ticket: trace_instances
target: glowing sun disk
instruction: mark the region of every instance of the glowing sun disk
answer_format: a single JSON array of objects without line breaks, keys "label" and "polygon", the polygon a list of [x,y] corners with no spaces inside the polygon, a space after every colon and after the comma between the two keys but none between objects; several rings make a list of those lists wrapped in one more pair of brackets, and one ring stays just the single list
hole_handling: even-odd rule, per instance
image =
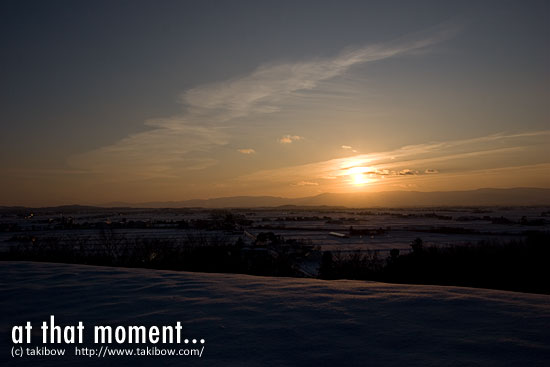
[{"label": "glowing sun disk", "polygon": [[370,181],[366,176],[365,174],[361,173],[355,173],[351,175],[353,185],[363,185],[369,183]]}]

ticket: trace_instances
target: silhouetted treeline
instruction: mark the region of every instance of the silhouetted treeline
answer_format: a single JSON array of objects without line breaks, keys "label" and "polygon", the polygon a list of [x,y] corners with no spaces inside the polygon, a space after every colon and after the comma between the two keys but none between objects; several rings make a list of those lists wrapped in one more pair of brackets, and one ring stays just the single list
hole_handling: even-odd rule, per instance
[{"label": "silhouetted treeline", "polygon": [[234,243],[224,236],[216,237],[195,236],[191,235],[178,239],[130,239],[115,234],[111,231],[104,231],[98,244],[90,244],[87,240],[65,241],[54,237],[37,238],[30,242],[13,246],[6,252],[0,252],[0,260],[12,260],[69,263],[108,266],[149,268],[154,269],[233,273],[273,276],[301,276],[294,266],[295,255],[290,252],[283,239],[280,247],[276,253],[265,248],[247,248],[241,238]]},{"label": "silhouetted treeline", "polygon": [[406,254],[400,254],[399,250],[392,250],[389,257],[383,258],[372,252],[358,252],[348,255],[327,252],[323,254],[319,277],[326,279],[360,279],[399,283],[407,283],[464,286],[518,291],[550,294],[550,234],[546,232],[529,232],[525,239],[507,242],[491,241],[484,241],[474,245],[459,245],[446,247],[424,246],[420,237],[411,243],[412,251]]},{"label": "silhouetted treeline", "polygon": [[359,251],[351,253],[329,252],[320,252],[312,246],[295,240],[287,240],[271,232],[261,233],[246,244],[241,237],[236,241],[224,236],[189,235],[176,239],[129,239],[110,230],[103,230],[98,242],[93,244],[85,239],[66,241],[54,237],[30,238],[6,252],[0,252],[0,260],[16,260],[73,263],[96,265],[209,272],[239,273],[272,276],[305,276],[299,264],[311,262],[310,254],[320,256],[319,277],[325,279],[353,279],[382,281],[386,282],[466,286],[550,294],[550,232],[527,232],[524,238],[506,242],[492,241],[446,247],[426,246],[419,237],[412,242],[410,253],[392,249],[388,256],[375,251]]}]

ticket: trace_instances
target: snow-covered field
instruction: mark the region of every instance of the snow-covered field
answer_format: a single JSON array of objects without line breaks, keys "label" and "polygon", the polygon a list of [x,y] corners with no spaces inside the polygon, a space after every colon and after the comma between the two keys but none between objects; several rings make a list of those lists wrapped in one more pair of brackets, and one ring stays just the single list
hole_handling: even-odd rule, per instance
[{"label": "snow-covered field", "polygon": [[[342,251],[371,250],[388,251],[392,249],[409,250],[411,241],[420,236],[426,245],[458,245],[495,240],[508,241],[517,238],[526,231],[550,231],[549,207],[502,207],[468,208],[454,208],[356,209],[283,209],[279,208],[261,209],[236,209],[229,211],[236,217],[247,220],[248,224],[235,224],[235,230],[215,230],[198,227],[192,222],[212,219],[212,215],[220,211],[205,209],[122,209],[117,210],[106,208],[82,209],[38,209],[0,210],[0,251],[6,251],[12,246],[29,243],[31,238],[43,239],[56,238],[69,243],[84,242],[90,245],[104,243],[101,228],[109,222],[112,227],[112,236],[121,239],[157,239],[175,241],[191,237],[220,238],[234,244],[239,237],[248,240],[243,234],[243,229],[254,235],[264,232],[273,232],[287,239],[293,239],[318,246],[325,251]],[[384,229],[384,233],[373,235],[354,235],[349,238],[331,237],[330,232],[349,233],[350,226],[357,230]],[[455,232],[437,232],[437,228],[455,229]],[[188,223],[189,227],[181,228],[177,225],[182,221]],[[128,225],[133,222],[138,223],[143,227]]]},{"label": "snow-covered field", "polygon": [[[0,262],[0,271],[2,347],[0,353],[0,365],[159,365],[241,366],[550,366],[550,296],[456,287],[387,284],[361,281],[326,281],[310,279],[270,278],[241,275],[211,274],[24,262]],[[51,313],[60,324],[68,325],[83,321],[87,329],[99,324],[122,325],[172,325],[181,320],[184,338],[205,338],[203,357],[107,357],[103,359],[72,356],[75,346],[66,346],[68,356],[11,358],[11,327],[31,320],[34,326],[47,319]],[[39,328],[35,327],[33,345],[41,346]],[[86,330],[86,339],[92,339]]]}]

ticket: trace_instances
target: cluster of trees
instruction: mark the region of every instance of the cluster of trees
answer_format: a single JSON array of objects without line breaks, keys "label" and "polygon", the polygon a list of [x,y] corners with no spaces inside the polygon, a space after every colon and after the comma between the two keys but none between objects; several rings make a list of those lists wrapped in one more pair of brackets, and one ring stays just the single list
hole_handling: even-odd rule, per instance
[{"label": "cluster of trees", "polygon": [[[100,240],[96,243],[91,243],[87,239],[65,240],[55,237],[38,237],[12,247],[6,252],[0,252],[0,260],[17,260],[68,263],[109,266],[149,268],[156,269],[210,272],[239,273],[270,276],[303,276],[294,265],[295,256],[291,252],[290,242],[279,236],[264,234],[258,237],[260,241],[265,241],[268,247],[247,247],[240,237],[236,242],[223,235],[217,236],[189,235],[176,239],[131,239],[116,234],[112,231],[106,230],[101,233]],[[273,252],[274,246],[279,246],[277,252]]]},{"label": "cluster of trees", "polygon": [[[403,254],[398,250],[391,250],[388,257],[375,251],[361,251],[346,253],[326,251],[322,253],[318,276],[323,279],[348,279],[371,280],[387,282],[465,286],[550,294],[550,233],[531,231],[524,238],[506,242],[492,241],[444,247],[426,246],[419,237],[411,243],[411,251]],[[176,239],[130,239],[115,234],[111,231],[103,231],[100,242],[92,245],[84,239],[73,241],[63,241],[58,238],[35,238],[12,247],[6,252],[0,252],[0,260],[24,260],[129,267],[209,272],[240,273],[271,276],[304,276],[298,265],[312,252],[319,253],[312,245],[285,239],[272,233],[260,233],[253,243],[246,244],[240,237],[236,242],[224,236],[189,235]],[[220,221],[230,223],[236,219],[223,216]]]},{"label": "cluster of trees", "polygon": [[411,252],[401,255],[398,250],[392,250],[389,257],[382,258],[375,252],[358,252],[348,255],[327,252],[323,254],[319,277],[326,279],[360,279],[399,283],[431,284],[475,287],[519,291],[550,294],[550,234],[546,232],[534,232],[528,232],[525,238],[507,242],[485,241],[479,243],[448,247],[426,246],[419,237],[411,243]]}]

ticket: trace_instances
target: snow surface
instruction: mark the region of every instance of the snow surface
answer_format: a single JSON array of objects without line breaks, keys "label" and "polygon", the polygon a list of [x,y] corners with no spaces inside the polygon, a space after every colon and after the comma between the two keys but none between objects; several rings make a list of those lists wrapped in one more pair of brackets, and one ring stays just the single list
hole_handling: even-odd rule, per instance
[{"label": "snow surface", "polygon": [[[496,366],[550,366],[550,296],[469,288],[415,285],[400,285],[359,281],[326,281],[311,279],[273,278],[241,275],[213,274],[26,262],[0,262],[0,271],[2,347],[0,353],[0,365],[181,365],[204,366]],[[33,344],[41,346],[39,324],[51,314],[55,314],[57,323],[68,325],[83,321],[86,326],[86,340],[93,338],[87,333],[96,325],[172,325],[179,320],[183,325],[183,337],[205,339],[205,349],[202,358],[192,357],[109,357],[102,359],[83,357],[71,357],[74,346],[67,346],[69,357],[27,358],[11,358],[11,327],[31,320],[36,327]]]}]

